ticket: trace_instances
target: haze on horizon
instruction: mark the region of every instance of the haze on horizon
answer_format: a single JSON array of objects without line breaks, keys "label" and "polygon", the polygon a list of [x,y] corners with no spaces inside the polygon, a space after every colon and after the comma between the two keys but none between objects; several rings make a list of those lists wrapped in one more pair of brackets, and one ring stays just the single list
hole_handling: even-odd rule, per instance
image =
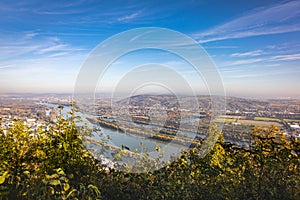
[{"label": "haze on horizon", "polygon": [[[300,84],[300,1],[252,1],[247,3],[240,1],[196,1],[192,0],[182,1],[121,1],[99,1],[95,0],[81,1],[62,1],[61,2],[30,0],[24,2],[4,0],[0,2],[0,93],[72,93],[76,79],[81,67],[92,50],[103,41],[112,36],[121,32],[135,28],[146,27],[161,27],[175,30],[187,35],[197,41],[207,52],[213,60],[222,78],[227,96],[236,96],[258,98],[300,98],[300,90],[297,88]],[[176,56],[163,52],[146,50],[127,55],[114,62],[103,79],[97,92],[109,92],[113,90],[116,82],[133,67],[151,63],[172,67],[185,78],[198,95],[208,93],[204,80],[192,70],[186,62]],[[154,74],[163,77],[163,73]]]}]

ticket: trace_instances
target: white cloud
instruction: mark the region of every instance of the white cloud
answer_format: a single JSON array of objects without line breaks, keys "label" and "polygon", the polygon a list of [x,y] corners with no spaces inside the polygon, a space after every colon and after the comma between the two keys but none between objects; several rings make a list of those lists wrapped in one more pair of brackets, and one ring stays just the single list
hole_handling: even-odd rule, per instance
[{"label": "white cloud", "polygon": [[[50,57],[54,57],[72,53],[85,51],[85,48],[75,47],[65,43],[56,37],[45,37],[39,33],[33,32],[24,32],[18,34],[14,38],[9,35],[0,35],[0,66],[6,63],[14,63],[16,59],[21,56],[34,58],[38,56],[44,55]],[[39,35],[39,38],[34,36]]]},{"label": "white cloud", "polygon": [[55,45],[41,49],[39,51],[40,54],[49,53],[47,52],[58,51],[63,50],[68,46],[64,44],[57,44],[59,45]]},{"label": "white cloud", "polygon": [[227,65],[224,66],[240,65],[244,65],[251,64],[263,61],[263,59],[246,59],[244,60],[238,60],[231,62]]},{"label": "white cloud", "polygon": [[154,31],[147,31],[142,33],[138,35],[137,35],[130,39],[130,42],[132,42],[140,38],[141,37],[146,35]]},{"label": "white cloud", "polygon": [[263,51],[261,50],[255,50],[257,51],[252,51],[240,53],[234,53],[230,55],[233,57],[241,57],[254,56],[258,56],[263,54]]},{"label": "white cloud", "polygon": [[168,66],[181,65],[187,64],[181,61],[167,61],[169,62],[162,63],[162,65]]},{"label": "white cloud", "polygon": [[236,49],[240,47],[237,46],[203,46],[204,49]]},{"label": "white cloud", "polygon": [[16,58],[19,56],[28,54],[39,51],[42,48],[44,48],[44,46],[51,45],[53,42],[48,38],[47,37],[38,39],[34,38],[37,34],[38,33],[32,32],[22,32],[24,33],[19,33],[14,37],[13,38],[10,34],[0,35],[0,44],[1,42],[0,51],[0,60],[4,60],[12,58]]},{"label": "white cloud", "polygon": [[264,65],[267,67],[277,67],[282,65],[278,63],[276,63],[272,64]]},{"label": "white cloud", "polygon": [[290,54],[286,55],[279,55],[271,57],[271,61],[289,61],[296,60],[300,60],[300,54]]},{"label": "white cloud", "polygon": [[57,57],[69,54],[66,52],[61,52],[59,53],[55,53],[51,55],[47,56],[50,57]]},{"label": "white cloud", "polygon": [[0,66],[0,69],[10,68],[16,65],[12,64],[9,64],[9,65]]},{"label": "white cloud", "polygon": [[300,1],[291,1],[286,3],[274,5],[266,8],[262,8],[256,9],[236,19],[223,24],[202,33],[194,34],[194,37],[202,43],[213,41],[230,39],[237,38],[242,38],[261,35],[265,35],[300,31],[300,23],[294,21],[300,18]]},{"label": "white cloud", "polygon": [[119,22],[128,21],[133,19],[139,16],[140,14],[140,12],[136,12],[134,13],[133,13],[129,15],[124,16],[117,19]]},{"label": "white cloud", "polygon": [[0,60],[6,59],[29,53],[38,50],[41,46],[37,44],[29,43],[18,41],[7,41],[5,42],[1,42],[0,51]]},{"label": "white cloud", "polygon": [[31,39],[40,34],[36,32],[31,32],[26,34],[25,35],[25,39]]}]

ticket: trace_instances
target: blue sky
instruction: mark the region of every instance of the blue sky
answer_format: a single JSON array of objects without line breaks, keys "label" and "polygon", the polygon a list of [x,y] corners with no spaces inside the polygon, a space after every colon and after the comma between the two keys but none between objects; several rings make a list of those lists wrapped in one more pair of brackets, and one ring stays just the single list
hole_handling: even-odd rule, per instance
[{"label": "blue sky", "polygon": [[[160,27],[172,29],[183,33],[191,37],[204,47],[214,61],[222,77],[226,93],[232,96],[273,98],[274,97],[287,97],[300,98],[300,39],[300,1],[246,1],[221,1],[213,0],[209,1],[193,0],[177,1],[173,0],[157,1],[98,1],[94,0],[80,1],[40,1],[36,0],[20,1],[11,1],[1,0],[0,5],[0,92],[72,92],[80,68],[89,54],[99,43],[115,34],[134,28],[147,27]],[[126,70],[133,60],[139,62],[155,57],[155,62],[160,63],[179,64],[173,56],[162,57],[155,52],[144,52],[124,59],[120,61],[118,66],[120,70],[112,70],[111,75],[120,76],[117,72]],[[183,64],[179,68],[183,74],[190,69]]]}]

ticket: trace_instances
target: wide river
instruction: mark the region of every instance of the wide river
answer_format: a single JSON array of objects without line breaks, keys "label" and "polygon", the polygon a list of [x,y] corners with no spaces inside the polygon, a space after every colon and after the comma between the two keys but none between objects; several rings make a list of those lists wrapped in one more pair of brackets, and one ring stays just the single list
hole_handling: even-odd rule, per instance
[{"label": "wide river", "polygon": [[[167,147],[165,153],[171,156],[173,152],[177,152],[189,147],[187,147],[175,144],[166,143],[158,140],[154,140],[150,138],[146,137],[140,137],[136,135],[127,134],[107,128],[98,126],[88,121],[86,117],[98,117],[95,115],[87,114],[79,112],[76,112],[75,115],[80,117],[84,122],[86,122],[88,127],[91,128],[96,127],[102,131],[95,131],[92,135],[92,139],[99,141],[99,142],[104,141],[108,144],[115,147],[122,148],[123,145],[127,147],[132,151],[138,150],[138,152],[150,152],[155,151],[156,144],[157,145],[162,148]],[[53,107],[54,108],[58,109],[59,104],[43,103],[45,105],[49,107],[50,109],[46,111],[46,114],[49,115],[50,111]],[[98,150],[98,154],[103,148],[103,146],[90,143],[92,144],[88,144],[88,148],[93,148]],[[62,113],[66,118],[71,110],[70,106],[64,106],[63,111],[62,109]],[[107,153],[104,153],[106,157],[110,157]],[[81,125],[83,124],[78,124]]]},{"label": "wide river", "polygon": [[[118,149],[121,149],[122,147],[133,152],[146,152],[150,154],[150,158],[157,158],[156,146],[159,146],[162,150],[163,157],[164,162],[170,160],[171,156],[179,156],[181,151],[186,149],[189,147],[181,145],[168,143],[158,140],[154,140],[148,137],[140,137],[137,135],[130,134],[121,132],[107,128],[94,124],[87,120],[88,116],[90,118],[98,117],[99,116],[79,112],[75,112],[75,115],[80,117],[86,124],[90,128],[97,128],[99,131],[93,131],[91,138],[93,140],[86,143],[87,148],[91,150],[94,155],[99,158],[99,154],[103,162],[110,163],[117,148]],[[50,114],[51,109],[55,108],[58,111],[59,104],[45,103],[41,103],[49,108],[49,110],[46,110],[46,116]],[[241,146],[250,146],[249,142],[233,141],[229,139],[224,140],[230,142],[237,144]],[[62,113],[67,118],[71,110],[70,106],[64,106]],[[190,138],[194,138],[197,134],[189,132],[191,133],[183,132]],[[99,144],[99,142],[104,142],[109,145],[112,149],[105,148],[103,144]],[[151,129],[153,125],[144,125],[144,127]],[[192,121],[195,122],[200,118],[193,118]],[[203,138],[206,136],[204,135],[197,135]],[[79,123],[78,126],[83,125],[83,123]],[[133,124],[136,126],[142,126],[137,124]]]}]

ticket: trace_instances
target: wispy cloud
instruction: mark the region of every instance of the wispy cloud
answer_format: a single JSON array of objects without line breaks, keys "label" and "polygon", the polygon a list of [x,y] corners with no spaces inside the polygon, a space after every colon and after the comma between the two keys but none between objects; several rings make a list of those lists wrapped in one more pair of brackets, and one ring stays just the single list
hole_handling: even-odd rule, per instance
[{"label": "wispy cloud", "polygon": [[37,14],[48,15],[70,15],[83,13],[86,10],[81,9],[81,10],[79,9],[77,10],[71,10],[55,11],[51,11],[45,10],[39,11],[41,10],[36,11]]},{"label": "wispy cloud", "polygon": [[62,52],[58,53],[55,53],[48,56],[49,57],[55,57],[64,56],[68,54],[67,52]]},{"label": "wispy cloud", "polygon": [[[35,37],[36,33],[34,31],[28,32],[18,33],[17,37],[10,37],[10,35],[0,35],[0,69],[8,69],[4,71],[10,71],[17,67],[11,67],[12,64],[18,67],[22,67],[25,62],[29,62],[28,58],[35,60],[34,62],[30,62],[32,65],[36,60],[38,58],[43,60],[40,62],[44,62],[44,59],[58,59],[64,56],[64,57],[71,55],[84,55],[87,53],[85,49],[81,47],[68,44],[63,41],[57,37],[53,37],[45,36],[39,33],[39,37]],[[27,34],[33,34],[30,36]]]},{"label": "wispy cloud", "polygon": [[300,54],[289,54],[287,55],[279,55],[271,57],[271,61],[287,61],[300,60]]},{"label": "wispy cloud", "polygon": [[232,46],[234,45],[230,46],[203,46],[205,50],[206,49],[236,49],[240,47],[236,46]]},{"label": "wispy cloud", "polygon": [[265,59],[261,58],[254,58],[256,59],[252,58],[254,59],[244,59],[234,60],[228,61],[230,60],[222,61],[217,65],[222,68],[222,71],[228,69],[228,67],[239,66],[247,67],[254,66],[251,64],[255,64],[253,65],[256,66],[258,62],[259,63],[266,61]]},{"label": "wispy cloud", "polygon": [[25,37],[24,35],[25,39],[31,39],[40,34],[36,32],[30,32],[26,34],[25,33]]},{"label": "wispy cloud", "polygon": [[37,44],[22,43],[22,42],[17,41],[15,42],[9,41],[5,43],[3,43],[1,44],[0,51],[0,60],[7,59],[18,56],[30,53],[35,51],[39,49],[41,46]]},{"label": "wispy cloud", "polygon": [[254,56],[258,56],[263,54],[263,51],[261,50],[254,50],[256,51],[252,51],[240,53],[234,53],[230,55],[233,57],[247,57]]},{"label": "wispy cloud", "polygon": [[256,58],[258,59],[246,59],[233,61],[228,63],[229,64],[223,65],[226,66],[241,65],[247,65],[260,62],[264,60],[260,58]]},{"label": "wispy cloud", "polygon": [[194,34],[194,37],[202,43],[213,41],[230,39],[237,38],[242,38],[261,35],[265,35],[300,31],[300,22],[296,21],[300,16],[300,1],[291,1],[286,3],[273,5],[269,7],[265,7],[256,9],[238,18],[204,32],[200,33]]},{"label": "wispy cloud", "polygon": [[242,74],[230,75],[225,78],[227,78],[234,79],[232,78],[237,79],[252,78],[262,77],[271,75],[269,74],[253,74],[246,73]]},{"label": "wispy cloud", "polygon": [[41,49],[39,50],[39,54],[42,54],[54,51],[58,51],[63,50],[68,46],[65,44],[57,44],[59,45],[55,45]]},{"label": "wispy cloud", "polygon": [[121,17],[120,16],[117,20],[120,22],[124,22],[129,21],[136,18],[140,15],[140,11],[138,12],[132,13],[132,14]]},{"label": "wispy cloud", "polygon": [[254,78],[263,77],[263,81],[265,81],[269,78],[273,76],[287,74],[296,74],[300,72],[298,69],[292,69],[294,70],[289,69],[287,70],[283,70],[279,68],[277,68],[278,70],[269,71],[265,72],[258,72],[260,73],[255,72],[249,73],[249,71],[245,71],[244,73],[232,74],[234,73],[228,74],[223,78],[230,79],[234,78],[238,79],[249,78]]},{"label": "wispy cloud", "polygon": [[278,63],[273,63],[275,64],[270,64],[264,65],[267,67],[277,67],[282,65]]},{"label": "wispy cloud", "polygon": [[14,64],[10,64],[8,65],[0,66],[0,69],[10,68],[16,66]]},{"label": "wispy cloud", "polygon": [[180,61],[167,61],[169,62],[165,62],[161,64],[167,66],[171,66],[178,65],[176,66],[180,65],[183,65],[187,63]]}]

